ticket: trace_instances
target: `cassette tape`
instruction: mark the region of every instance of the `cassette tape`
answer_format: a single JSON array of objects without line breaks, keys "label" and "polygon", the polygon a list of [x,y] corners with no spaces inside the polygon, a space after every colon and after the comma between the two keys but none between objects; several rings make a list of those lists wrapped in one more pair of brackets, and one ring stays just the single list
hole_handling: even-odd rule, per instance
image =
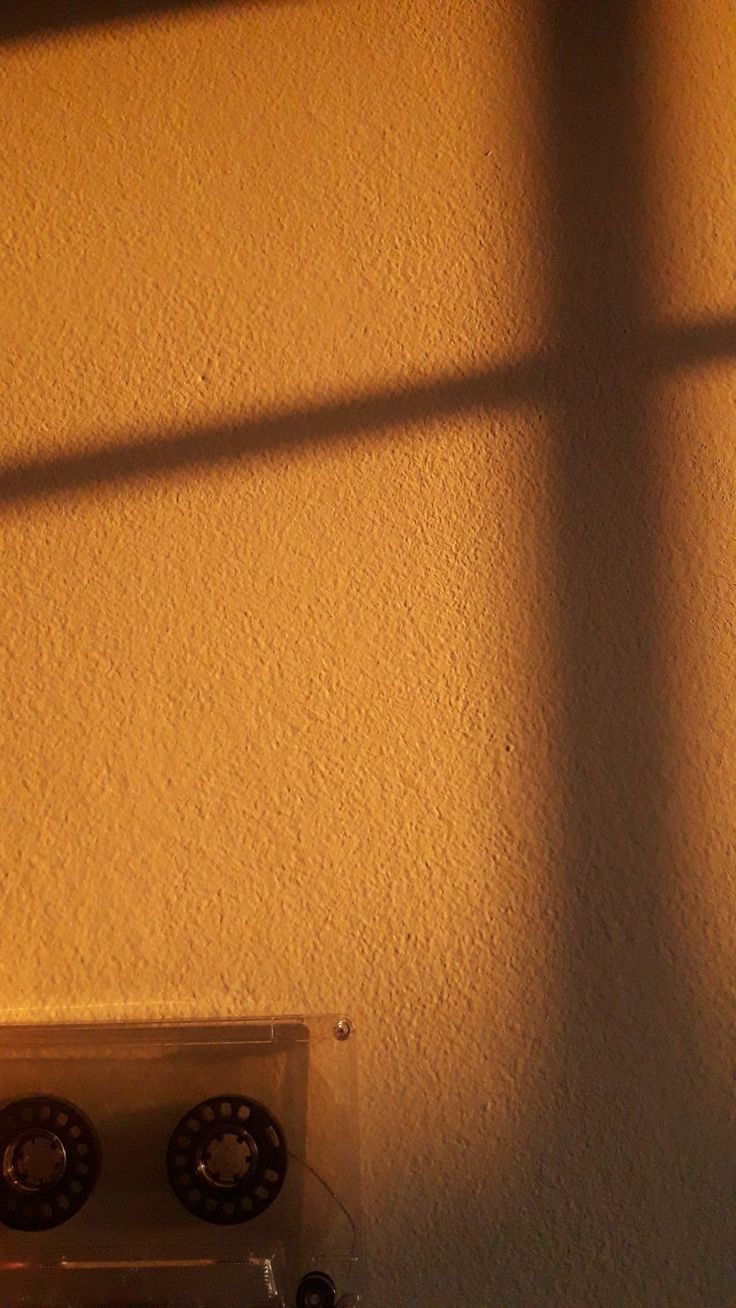
[{"label": "cassette tape", "polygon": [[353,1308],[361,1303],[362,1252],[356,1118],[355,1037],[347,1017],[179,1022],[0,1026],[0,1303],[5,1308],[79,1308],[84,1305],[197,1308]]}]

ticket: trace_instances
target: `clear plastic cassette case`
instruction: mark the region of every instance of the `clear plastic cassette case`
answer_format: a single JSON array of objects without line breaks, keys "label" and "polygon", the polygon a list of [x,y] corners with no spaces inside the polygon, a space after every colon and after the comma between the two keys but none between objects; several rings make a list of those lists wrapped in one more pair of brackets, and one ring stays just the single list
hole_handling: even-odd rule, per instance
[{"label": "clear plastic cassette case", "polygon": [[0,1026],[0,1301],[4,1307],[25,1306],[137,1305],[142,1308],[348,1308],[360,1304],[363,1266],[360,1221],[354,1032],[347,1017],[179,1022]]}]

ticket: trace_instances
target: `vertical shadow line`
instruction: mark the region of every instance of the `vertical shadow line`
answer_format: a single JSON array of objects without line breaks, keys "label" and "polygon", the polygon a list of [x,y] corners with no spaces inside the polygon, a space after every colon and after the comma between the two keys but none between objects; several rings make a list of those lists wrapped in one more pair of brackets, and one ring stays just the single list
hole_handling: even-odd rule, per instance
[{"label": "vertical shadow line", "polygon": [[548,116],[546,195],[552,283],[553,345],[559,360],[550,415],[552,434],[550,605],[558,636],[560,846],[555,852],[561,908],[557,1083],[534,1208],[551,1244],[555,1286],[537,1287],[541,1302],[573,1304],[725,1304],[730,1262],[708,1203],[719,1167],[706,1104],[698,1098],[699,1053],[672,928],[677,892],[667,781],[670,728],[663,678],[665,654],[658,612],[659,450],[647,372],[646,162],[640,97],[646,74],[638,26],[643,7],[630,0],[540,0],[538,13],[545,40],[544,91]]}]

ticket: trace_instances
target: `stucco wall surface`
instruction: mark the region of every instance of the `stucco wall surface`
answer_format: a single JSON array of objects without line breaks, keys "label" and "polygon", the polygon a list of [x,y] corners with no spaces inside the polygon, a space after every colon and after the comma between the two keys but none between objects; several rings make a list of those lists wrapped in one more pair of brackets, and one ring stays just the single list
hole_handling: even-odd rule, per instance
[{"label": "stucco wall surface", "polygon": [[734,472],[736,34],[729,0],[694,5],[330,0],[125,8],[30,4],[23,20],[1,18],[3,311],[0,619],[4,646],[0,1002],[13,1010],[171,1001],[190,1014],[349,1010],[361,1038],[363,1184],[374,1303],[382,1308],[563,1308],[732,1305],[734,921]]}]

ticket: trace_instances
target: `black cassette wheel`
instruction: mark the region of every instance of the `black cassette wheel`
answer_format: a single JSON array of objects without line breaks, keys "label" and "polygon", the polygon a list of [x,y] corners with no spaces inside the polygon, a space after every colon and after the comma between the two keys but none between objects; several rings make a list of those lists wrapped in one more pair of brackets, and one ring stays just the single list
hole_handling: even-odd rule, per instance
[{"label": "black cassette wheel", "polygon": [[336,1290],[333,1280],[324,1272],[312,1272],[303,1277],[297,1289],[296,1300],[296,1308],[335,1308],[336,1296]]},{"label": "black cassette wheel", "polygon": [[101,1153],[97,1134],[89,1118],[78,1108],[65,1100],[43,1096],[33,1096],[7,1104],[0,1111],[0,1222],[16,1230],[41,1231],[60,1225],[76,1214],[89,1197],[99,1176]]},{"label": "black cassette wheel", "polygon": [[223,1095],[200,1102],[181,1118],[171,1137],[167,1154],[168,1177],[174,1193],[187,1210],[201,1220],[226,1225],[248,1221],[262,1214],[276,1199],[285,1178],[287,1163],[286,1143],[280,1126],[268,1109],[256,1101],[237,1095]]}]

